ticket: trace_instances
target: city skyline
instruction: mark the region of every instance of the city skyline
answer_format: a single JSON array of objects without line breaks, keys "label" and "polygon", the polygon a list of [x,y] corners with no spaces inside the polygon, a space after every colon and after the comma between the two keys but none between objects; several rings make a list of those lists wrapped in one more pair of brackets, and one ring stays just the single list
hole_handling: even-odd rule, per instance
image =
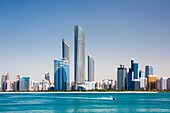
[{"label": "city skyline", "polygon": [[[41,2],[35,1],[22,1],[10,2],[0,1],[0,19],[1,17],[0,25],[0,43],[1,41],[0,50],[1,54],[0,59],[1,60],[0,64],[1,66],[0,71],[1,75],[4,73],[9,73],[10,78],[14,80],[17,75],[27,75],[36,80],[43,79],[45,73],[49,72],[53,79],[53,58],[60,58],[61,54],[61,37],[64,37],[70,46],[71,76],[71,81],[73,81],[74,75],[73,44],[73,26],[77,25],[81,25],[85,32],[86,36],[86,53],[92,53],[95,58],[95,63],[96,67],[95,76],[96,80],[100,80],[109,78],[116,80],[116,70],[118,65],[124,63],[125,67],[130,67],[129,59],[134,58],[139,64],[139,70],[144,70],[146,65],[152,65],[154,69],[154,74],[161,76],[170,77],[169,62],[167,59],[170,57],[169,48],[170,37],[169,29],[170,31],[169,15],[170,7],[169,9],[170,1],[164,1],[163,2],[157,1],[153,2],[152,0],[143,2],[139,1],[117,2],[119,1],[101,1],[99,2],[95,1],[84,1],[78,2],[62,1],[45,1]],[[87,81],[87,66],[86,69],[86,79]],[[62,11],[62,7],[66,7],[66,9]],[[95,5],[96,9],[93,9]],[[97,2],[97,4],[92,4]]]}]

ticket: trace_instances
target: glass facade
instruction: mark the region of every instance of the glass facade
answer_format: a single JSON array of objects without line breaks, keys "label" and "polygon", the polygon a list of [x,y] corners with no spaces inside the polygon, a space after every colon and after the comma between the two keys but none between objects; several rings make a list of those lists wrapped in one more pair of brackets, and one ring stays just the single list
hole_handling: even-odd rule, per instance
[{"label": "glass facade", "polygon": [[134,75],[134,79],[138,79],[138,63],[134,63],[133,65]]},{"label": "glass facade", "polygon": [[69,61],[68,62],[70,65],[70,47],[69,46],[63,38],[62,41],[62,58]]},{"label": "glass facade", "polygon": [[127,88],[128,90],[132,90],[132,70],[130,68],[129,71],[127,75]]},{"label": "glass facade", "polygon": [[28,77],[22,76],[24,77],[20,77],[19,82],[19,91],[28,91],[29,89],[29,85],[30,77]]},{"label": "glass facade", "polygon": [[153,67],[149,65],[146,65],[145,68],[145,78],[149,77],[147,76],[149,75],[153,75]]},{"label": "glass facade", "polygon": [[117,90],[125,90],[125,82],[126,78],[125,80],[127,73],[127,69],[123,66],[125,65],[119,65],[121,66],[117,68]]},{"label": "glass facade", "polygon": [[58,59],[60,60],[54,60],[54,90],[70,90],[70,67],[68,63],[67,64],[67,60],[65,61],[66,60],[62,60]]},{"label": "glass facade", "polygon": [[75,77],[74,75],[75,83],[75,89],[77,89],[77,85],[82,84],[86,83],[85,82],[85,34],[83,30],[80,26],[75,26],[74,29],[74,71]]},{"label": "glass facade", "polygon": [[88,55],[88,81],[94,81],[94,70],[95,72],[94,68],[95,70],[94,65],[94,59],[89,53]]}]

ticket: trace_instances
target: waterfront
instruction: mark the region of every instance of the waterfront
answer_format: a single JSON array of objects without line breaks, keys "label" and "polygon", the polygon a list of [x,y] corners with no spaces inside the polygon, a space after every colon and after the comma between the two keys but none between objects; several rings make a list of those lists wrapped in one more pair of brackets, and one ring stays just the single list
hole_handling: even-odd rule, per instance
[{"label": "waterfront", "polygon": [[[85,93],[64,93],[60,92],[60,93],[56,92],[58,93],[0,93],[0,112],[14,112],[18,113],[25,112],[29,112],[33,113],[38,112],[50,113],[59,112],[89,112],[93,113],[95,112],[126,113],[134,113],[138,112],[143,113],[155,113],[155,112],[159,113],[163,112],[164,113],[169,113],[170,111],[170,93],[117,93],[93,93],[89,92]],[[116,98],[116,101],[112,100],[112,96]]]}]

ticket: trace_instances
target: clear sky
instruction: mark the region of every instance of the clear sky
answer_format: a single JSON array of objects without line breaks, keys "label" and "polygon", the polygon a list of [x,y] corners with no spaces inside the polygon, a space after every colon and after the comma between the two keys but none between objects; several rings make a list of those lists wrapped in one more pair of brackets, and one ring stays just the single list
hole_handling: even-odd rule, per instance
[{"label": "clear sky", "polygon": [[109,78],[112,79],[116,79],[116,70],[119,64],[125,64],[126,68],[130,67],[130,61],[133,57],[139,64],[139,69],[143,70],[145,65],[148,64],[153,65],[154,69],[154,73],[160,77],[163,76],[170,77],[170,4],[170,0],[94,0],[10,0],[0,0],[0,74],[6,73],[10,73],[10,78],[14,80],[17,74],[31,76],[32,79],[37,80],[43,80],[45,72],[49,72],[53,79],[53,59],[61,57],[61,39],[64,38],[70,46],[71,52],[71,78],[73,81],[73,57],[74,25],[79,25],[84,29],[86,37],[86,53],[90,53],[95,59],[96,71],[95,75],[96,80],[100,80]]}]

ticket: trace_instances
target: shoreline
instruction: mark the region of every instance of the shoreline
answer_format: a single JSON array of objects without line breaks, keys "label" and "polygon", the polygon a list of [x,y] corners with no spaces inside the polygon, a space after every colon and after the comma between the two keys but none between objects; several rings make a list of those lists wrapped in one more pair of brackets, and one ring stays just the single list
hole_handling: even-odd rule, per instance
[{"label": "shoreline", "polygon": [[118,92],[99,92],[95,91],[97,92],[91,91],[85,92],[81,91],[83,92],[79,91],[74,91],[76,92],[0,92],[0,94],[30,94],[28,93],[33,94],[54,94],[52,93],[59,94],[63,94],[61,93],[69,94],[73,94],[71,93],[75,94],[73,93],[80,94],[86,94],[91,93],[89,94],[95,93],[93,94],[97,93],[99,94],[110,93],[108,94],[117,93],[160,93],[156,91],[155,92],[151,91],[124,91],[120,92],[122,91]]}]

